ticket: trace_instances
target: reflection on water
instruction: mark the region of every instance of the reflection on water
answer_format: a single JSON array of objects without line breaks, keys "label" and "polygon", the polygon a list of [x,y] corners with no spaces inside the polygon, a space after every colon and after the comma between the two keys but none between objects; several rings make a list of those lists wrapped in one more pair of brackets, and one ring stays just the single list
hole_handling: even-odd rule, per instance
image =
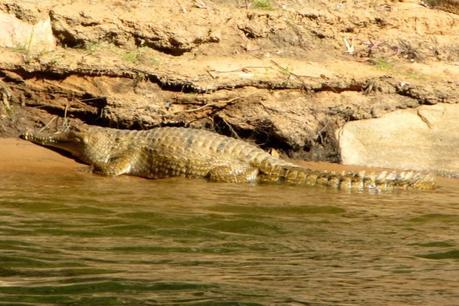
[{"label": "reflection on water", "polygon": [[82,173],[74,175],[48,176],[0,173],[0,305],[257,305],[404,304],[459,305],[459,188],[451,186],[432,192],[405,192],[375,195],[345,193],[322,189],[271,185],[267,186],[236,185],[179,179],[153,181],[129,177],[107,178]]}]

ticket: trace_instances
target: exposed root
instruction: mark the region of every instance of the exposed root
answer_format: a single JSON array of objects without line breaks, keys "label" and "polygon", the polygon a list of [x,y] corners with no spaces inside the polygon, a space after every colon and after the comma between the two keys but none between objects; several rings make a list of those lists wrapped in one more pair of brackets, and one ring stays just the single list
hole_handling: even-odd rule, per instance
[{"label": "exposed root", "polygon": [[47,129],[53,121],[54,121],[58,118],[57,116],[53,116],[48,122],[49,123],[47,123],[37,132],[40,133]]}]

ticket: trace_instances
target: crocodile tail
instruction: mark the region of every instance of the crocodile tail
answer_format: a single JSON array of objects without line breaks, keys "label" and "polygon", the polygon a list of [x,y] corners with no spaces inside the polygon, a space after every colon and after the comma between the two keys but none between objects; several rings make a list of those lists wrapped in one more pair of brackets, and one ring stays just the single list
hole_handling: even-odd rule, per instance
[{"label": "crocodile tail", "polygon": [[384,191],[412,189],[423,190],[431,190],[435,188],[434,177],[431,175],[413,171],[394,172],[383,171],[378,173],[361,171],[357,173],[351,172],[343,172],[338,174],[331,171],[328,175],[324,174],[325,178],[322,179],[323,185],[346,190],[369,190]]},{"label": "crocodile tail", "polygon": [[268,172],[261,176],[261,181],[276,182],[284,182],[289,184],[332,187],[338,189],[358,191],[366,190],[389,191],[396,189],[408,189],[431,190],[435,188],[434,176],[414,171],[392,172],[383,171],[378,173],[361,171],[359,172],[343,172],[339,173],[331,171],[315,170],[294,165],[277,164],[271,164]]}]

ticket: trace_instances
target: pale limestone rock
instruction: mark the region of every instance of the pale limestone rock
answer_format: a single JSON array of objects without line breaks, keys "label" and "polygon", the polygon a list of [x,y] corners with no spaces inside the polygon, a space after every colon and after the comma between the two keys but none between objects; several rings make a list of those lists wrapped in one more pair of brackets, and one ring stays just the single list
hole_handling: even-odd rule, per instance
[{"label": "pale limestone rock", "polygon": [[33,52],[50,51],[56,49],[56,42],[52,32],[51,23],[49,16],[47,19],[41,20],[34,24],[30,24],[20,20],[13,16],[2,12],[0,12],[0,46],[5,47],[23,49],[28,52]]},{"label": "pale limestone rock", "polygon": [[431,106],[424,106],[414,109],[395,111],[380,118],[348,122],[338,133],[342,163],[344,164],[406,169],[425,170],[446,174],[459,175],[459,104],[438,104]]}]

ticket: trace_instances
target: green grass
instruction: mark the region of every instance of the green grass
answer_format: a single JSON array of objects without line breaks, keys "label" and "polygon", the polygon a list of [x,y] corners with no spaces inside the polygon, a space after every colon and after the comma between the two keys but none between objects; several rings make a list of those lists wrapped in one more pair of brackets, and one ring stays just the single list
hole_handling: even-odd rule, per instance
[{"label": "green grass", "polygon": [[155,65],[159,65],[159,60],[152,56],[148,54],[148,48],[144,47],[143,47],[127,51],[123,53],[120,55],[123,60],[130,63],[135,64]]},{"label": "green grass", "polygon": [[273,6],[270,0],[253,0],[252,3],[252,7],[258,9],[268,10],[272,10],[273,8]]},{"label": "green grass", "polygon": [[84,46],[84,48],[89,54],[93,54],[100,49],[100,44],[95,42],[86,42]]},{"label": "green grass", "polygon": [[87,54],[94,55],[108,52],[113,55],[115,55],[125,62],[134,64],[157,65],[159,64],[159,60],[152,55],[149,48],[145,47],[141,47],[133,49],[125,49],[116,47],[112,44],[104,43],[91,42],[87,42],[83,47]]},{"label": "green grass", "polygon": [[133,51],[129,51],[121,55],[122,59],[125,61],[133,63],[138,63],[139,61],[140,53],[136,50],[131,50]]},{"label": "green grass", "polygon": [[374,63],[375,67],[379,69],[379,70],[383,70],[385,71],[393,69],[393,67],[394,65],[385,58],[381,57],[376,59],[375,58]]}]

